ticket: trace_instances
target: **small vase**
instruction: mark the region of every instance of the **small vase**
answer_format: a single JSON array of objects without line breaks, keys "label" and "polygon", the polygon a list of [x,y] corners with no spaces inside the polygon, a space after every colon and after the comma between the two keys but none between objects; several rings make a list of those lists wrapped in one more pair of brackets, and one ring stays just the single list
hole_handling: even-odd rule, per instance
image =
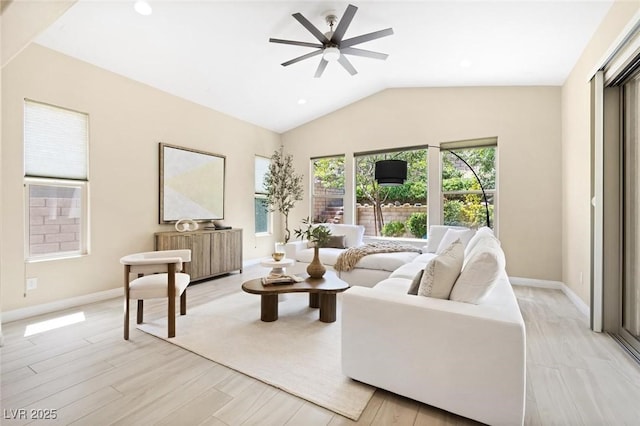
[{"label": "small vase", "polygon": [[326,269],[320,261],[319,256],[319,247],[315,246],[314,249],[314,256],[312,262],[308,265],[306,270],[310,277],[315,278],[322,278],[326,271]]}]

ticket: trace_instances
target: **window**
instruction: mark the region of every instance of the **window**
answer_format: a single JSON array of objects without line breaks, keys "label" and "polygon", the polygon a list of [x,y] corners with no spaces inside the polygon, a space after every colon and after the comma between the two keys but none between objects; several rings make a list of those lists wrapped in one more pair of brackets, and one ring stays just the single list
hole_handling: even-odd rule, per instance
[{"label": "window", "polygon": [[[427,228],[427,147],[419,147],[393,151],[358,154],[355,155],[356,191],[356,223],[365,226],[365,236],[401,237],[410,238],[425,238]],[[407,178],[404,184],[397,186],[381,186],[376,183],[374,174],[376,162],[385,159],[395,159],[407,161]]]},{"label": "window", "polygon": [[82,113],[33,101],[25,100],[24,109],[24,147],[26,218],[26,233],[25,256],[28,261],[44,260],[88,254],[88,114]]},{"label": "window", "polygon": [[264,186],[264,179],[269,170],[270,160],[271,159],[259,156],[255,156],[255,178],[254,201],[255,234],[270,234],[272,231],[272,216],[269,211],[266,196],[267,192]]},{"label": "window", "polygon": [[343,223],[345,185],[344,164],[344,156],[335,156],[312,159],[313,177],[312,200],[312,218],[314,222]]},{"label": "window", "polygon": [[[466,146],[457,143],[453,144],[441,144],[441,152],[442,168],[441,172],[443,203],[443,224],[471,227],[475,228],[485,226],[495,227],[496,171],[495,163],[496,149],[495,140],[491,140],[488,145],[486,141],[469,141]],[[487,203],[485,208],[485,195]],[[489,225],[487,222],[487,209]]]}]

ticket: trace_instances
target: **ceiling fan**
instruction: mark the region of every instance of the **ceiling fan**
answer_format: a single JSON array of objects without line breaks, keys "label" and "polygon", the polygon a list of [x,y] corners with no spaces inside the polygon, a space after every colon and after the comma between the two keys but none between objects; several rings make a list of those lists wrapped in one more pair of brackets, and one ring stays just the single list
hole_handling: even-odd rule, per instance
[{"label": "ceiling fan", "polygon": [[316,43],[270,38],[269,42],[316,48],[316,50],[280,64],[284,67],[315,56],[322,55],[322,58],[316,70],[314,77],[319,79],[330,61],[337,61],[352,75],[357,75],[357,71],[345,55],[351,55],[383,60],[387,58],[387,54],[356,48],[352,46],[394,34],[392,28],[389,28],[342,40],[358,8],[350,3],[339,23],[336,14],[329,12],[325,19],[331,30],[324,34],[300,13],[291,15],[306,28],[320,43]]}]

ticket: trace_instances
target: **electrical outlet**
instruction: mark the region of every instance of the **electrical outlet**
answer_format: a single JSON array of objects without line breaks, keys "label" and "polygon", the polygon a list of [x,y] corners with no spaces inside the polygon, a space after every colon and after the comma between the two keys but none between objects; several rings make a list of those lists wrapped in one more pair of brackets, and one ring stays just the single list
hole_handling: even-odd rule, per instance
[{"label": "electrical outlet", "polygon": [[26,290],[28,291],[37,289],[37,278],[27,278],[26,283]]}]

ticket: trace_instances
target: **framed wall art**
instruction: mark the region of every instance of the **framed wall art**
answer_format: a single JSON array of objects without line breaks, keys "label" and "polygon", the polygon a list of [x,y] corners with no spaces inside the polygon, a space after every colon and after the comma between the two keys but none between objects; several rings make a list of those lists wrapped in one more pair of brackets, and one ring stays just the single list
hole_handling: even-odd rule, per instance
[{"label": "framed wall art", "polygon": [[160,178],[159,213],[159,220],[160,224],[174,223],[182,219],[189,219],[200,222],[224,219],[225,165],[226,157],[221,155],[206,152],[198,150],[160,143],[159,148],[159,174]]}]

